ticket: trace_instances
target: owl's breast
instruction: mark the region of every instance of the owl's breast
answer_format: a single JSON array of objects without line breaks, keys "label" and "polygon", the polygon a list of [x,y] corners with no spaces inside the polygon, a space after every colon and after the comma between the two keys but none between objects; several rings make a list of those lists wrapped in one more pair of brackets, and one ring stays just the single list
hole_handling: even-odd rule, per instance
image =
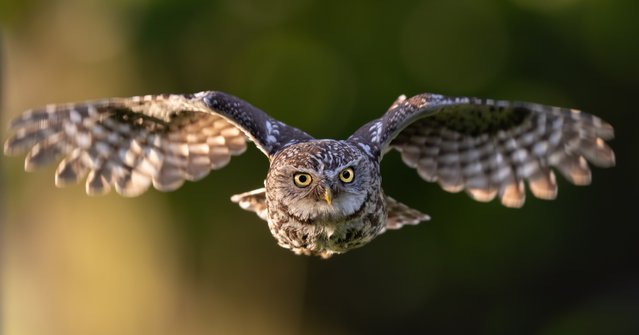
[{"label": "owl's breast", "polygon": [[301,220],[282,208],[269,210],[268,224],[271,232],[277,240],[279,245],[285,248],[290,249],[297,254],[322,256],[326,258],[336,253],[343,253],[364,245],[379,235],[386,222],[387,212],[381,194],[378,193],[370,196],[361,209],[349,216],[334,220],[329,217],[318,218],[314,220]]}]

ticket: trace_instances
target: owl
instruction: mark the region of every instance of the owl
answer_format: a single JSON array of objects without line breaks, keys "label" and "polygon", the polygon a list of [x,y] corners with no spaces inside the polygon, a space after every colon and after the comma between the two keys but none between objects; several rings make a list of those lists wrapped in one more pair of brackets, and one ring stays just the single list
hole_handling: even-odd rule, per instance
[{"label": "owl", "polygon": [[557,195],[556,170],[575,185],[587,185],[592,180],[588,162],[599,167],[612,167],[615,163],[614,153],[605,141],[614,138],[613,127],[599,118],[576,110],[536,104],[423,93],[410,98],[401,95],[381,117],[365,124],[345,140],[316,139],[303,131],[280,122],[245,101],[223,92],[208,91],[183,95],[151,95],[126,98],[115,98],[71,104],[51,104],[39,109],[27,110],[10,124],[14,132],[4,145],[4,154],[13,155],[26,152],[25,169],[29,171],[61,159],[55,173],[55,185],[64,186],[86,178],[86,192],[90,195],[104,194],[113,188],[123,196],[138,196],[152,186],[161,191],[174,191],[187,180],[195,181],[228,164],[231,157],[245,152],[247,139],[270,159],[263,188],[232,196],[231,200],[262,218],[279,245],[298,254],[328,257],[363,246],[384,232],[428,220],[429,216],[386,195],[381,184],[380,162],[388,151],[398,150],[404,162],[426,181],[435,182],[448,192],[466,191],[474,200],[487,202],[497,197],[506,207],[522,207],[526,196],[526,183],[534,197],[553,200]]}]

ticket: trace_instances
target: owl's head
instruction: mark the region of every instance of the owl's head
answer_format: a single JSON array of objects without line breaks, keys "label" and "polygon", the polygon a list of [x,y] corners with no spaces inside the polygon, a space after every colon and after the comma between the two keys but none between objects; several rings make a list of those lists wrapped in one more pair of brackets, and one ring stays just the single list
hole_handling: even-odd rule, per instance
[{"label": "owl's head", "polygon": [[285,148],[273,157],[265,185],[267,190],[268,201],[275,202],[275,206],[287,209],[288,213],[301,221],[339,221],[357,212],[364,204],[369,192],[379,192],[380,182],[378,166],[353,145],[343,141],[327,140],[319,140],[296,144]]}]

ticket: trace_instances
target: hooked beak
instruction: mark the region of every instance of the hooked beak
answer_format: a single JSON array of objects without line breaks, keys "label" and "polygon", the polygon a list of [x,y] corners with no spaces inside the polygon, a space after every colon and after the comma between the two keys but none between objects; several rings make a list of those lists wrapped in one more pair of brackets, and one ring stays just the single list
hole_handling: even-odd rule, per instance
[{"label": "hooked beak", "polygon": [[325,200],[328,205],[331,205],[333,195],[331,189],[327,187],[326,189],[325,187],[324,198]]}]

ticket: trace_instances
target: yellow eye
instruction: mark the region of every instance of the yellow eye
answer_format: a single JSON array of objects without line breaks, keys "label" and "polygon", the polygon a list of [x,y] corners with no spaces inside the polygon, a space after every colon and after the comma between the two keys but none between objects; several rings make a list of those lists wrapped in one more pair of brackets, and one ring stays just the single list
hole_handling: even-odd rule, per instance
[{"label": "yellow eye", "polygon": [[354,176],[354,172],[352,168],[351,169],[350,167],[343,170],[339,173],[339,177],[341,181],[345,183],[349,183],[353,181]]},{"label": "yellow eye", "polygon": [[310,174],[306,173],[296,173],[294,176],[294,181],[295,185],[302,188],[306,187],[310,185],[312,181],[312,178]]}]

